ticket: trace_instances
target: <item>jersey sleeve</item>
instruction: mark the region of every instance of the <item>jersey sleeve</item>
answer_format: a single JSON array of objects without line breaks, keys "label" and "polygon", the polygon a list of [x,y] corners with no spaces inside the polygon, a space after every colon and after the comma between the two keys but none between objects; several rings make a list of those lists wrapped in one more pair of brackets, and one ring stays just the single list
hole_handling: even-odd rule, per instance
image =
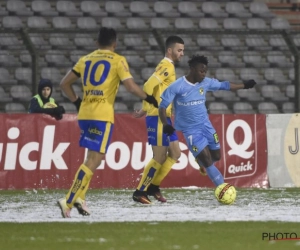
[{"label": "jersey sleeve", "polygon": [[161,64],[159,64],[156,68],[154,73],[151,75],[154,77],[159,81],[159,83],[165,82],[168,77],[172,74],[174,70],[174,66],[173,65],[169,65],[165,63]]},{"label": "jersey sleeve", "polygon": [[143,87],[143,89],[147,94],[152,95],[153,93],[153,89],[160,83],[157,78],[152,75],[146,82]]},{"label": "jersey sleeve", "polygon": [[224,90],[230,90],[230,85],[229,81],[225,81],[221,82],[219,80],[212,78],[210,78],[209,91]]},{"label": "jersey sleeve", "polygon": [[117,69],[118,75],[121,81],[123,81],[130,78],[133,78],[130,72],[129,67],[127,61],[125,57],[121,57],[118,63]]},{"label": "jersey sleeve", "polygon": [[177,93],[177,85],[178,84],[174,83],[167,88],[165,90],[161,96],[162,101],[161,102],[159,106],[159,108],[167,108],[173,101]]},{"label": "jersey sleeve", "polygon": [[[153,93],[154,88],[160,83],[157,78],[152,75],[151,75],[149,79],[146,82],[143,87],[143,89],[148,95],[152,95]],[[147,111],[150,105],[148,102],[144,101],[142,103],[142,110]]]},{"label": "jersey sleeve", "polygon": [[84,66],[83,57],[81,57],[73,67],[72,70],[72,72],[78,76],[79,77],[81,77],[81,71],[83,64]]}]

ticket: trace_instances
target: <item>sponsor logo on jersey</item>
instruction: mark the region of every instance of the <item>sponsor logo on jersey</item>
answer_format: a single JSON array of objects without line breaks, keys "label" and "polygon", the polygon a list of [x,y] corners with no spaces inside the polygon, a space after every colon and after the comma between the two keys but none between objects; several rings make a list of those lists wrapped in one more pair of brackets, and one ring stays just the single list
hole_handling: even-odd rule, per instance
[{"label": "sponsor logo on jersey", "polygon": [[203,104],[205,101],[203,100],[196,100],[198,101],[185,102],[181,102],[177,101],[177,104],[180,106],[191,106]]},{"label": "sponsor logo on jersey", "polygon": [[156,68],[155,72],[157,72],[163,67],[161,66],[160,66]]},{"label": "sponsor logo on jersey", "polygon": [[164,68],[160,73],[159,75],[163,75],[167,70],[167,68]]},{"label": "sponsor logo on jersey", "polygon": [[85,92],[86,96],[90,95],[103,96],[104,94],[102,90],[86,90]]}]

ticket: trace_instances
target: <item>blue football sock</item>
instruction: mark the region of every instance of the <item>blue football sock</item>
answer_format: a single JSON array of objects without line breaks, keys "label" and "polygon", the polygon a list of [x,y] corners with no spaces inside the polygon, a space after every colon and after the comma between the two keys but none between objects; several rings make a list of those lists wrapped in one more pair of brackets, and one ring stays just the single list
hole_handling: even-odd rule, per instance
[{"label": "blue football sock", "polygon": [[206,168],[206,171],[208,176],[214,184],[215,186],[219,186],[219,185],[224,183],[224,179],[222,175],[216,166],[212,165],[211,166]]}]

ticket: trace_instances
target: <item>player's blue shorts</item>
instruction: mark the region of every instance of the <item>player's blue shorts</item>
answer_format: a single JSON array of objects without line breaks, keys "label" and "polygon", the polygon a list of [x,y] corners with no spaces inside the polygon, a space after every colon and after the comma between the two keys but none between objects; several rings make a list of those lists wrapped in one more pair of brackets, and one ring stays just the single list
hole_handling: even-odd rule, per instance
[{"label": "player's blue shorts", "polygon": [[205,123],[204,125],[198,128],[195,128],[183,131],[182,132],[184,136],[189,149],[192,153],[195,158],[207,145],[209,149],[214,150],[220,149],[220,145],[218,136],[215,129],[214,128],[211,124],[212,123]]},{"label": "player's blue shorts", "polygon": [[[160,121],[158,116],[147,116],[146,118],[146,122],[148,137],[148,143],[153,146],[169,146],[170,142],[178,140],[178,138],[176,132],[174,132],[171,136],[167,136],[167,135],[163,133],[163,125]],[[171,118],[166,118],[168,119],[168,123],[172,125]]]},{"label": "player's blue shorts", "polygon": [[109,143],[111,139],[114,124],[105,121],[87,120],[78,120],[78,122],[81,132],[79,143],[81,147],[84,147],[94,151],[99,152],[105,154],[107,150]]}]

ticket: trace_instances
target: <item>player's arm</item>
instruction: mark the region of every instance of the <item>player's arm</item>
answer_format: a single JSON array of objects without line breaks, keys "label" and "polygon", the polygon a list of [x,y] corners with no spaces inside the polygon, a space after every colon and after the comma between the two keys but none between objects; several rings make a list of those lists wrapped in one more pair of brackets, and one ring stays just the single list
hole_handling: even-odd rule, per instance
[{"label": "player's arm", "polygon": [[162,101],[159,107],[159,116],[161,121],[163,125],[163,133],[167,134],[168,136],[172,135],[175,130],[173,126],[169,124],[168,123],[166,110],[167,108],[163,103],[162,105],[163,101]]},{"label": "player's arm", "polygon": [[246,80],[248,81],[243,81],[245,82],[240,84],[230,83],[230,90],[246,89],[248,89],[253,88],[256,84],[255,80]]},{"label": "player's arm", "polygon": [[163,125],[163,133],[167,134],[168,135],[172,135],[175,130],[172,125],[168,124],[168,122],[166,110],[170,104],[173,100],[175,96],[175,92],[174,91],[175,85],[170,85],[163,93],[161,96],[162,101],[161,102],[159,106],[159,116],[161,121]]},{"label": "player's arm", "polygon": [[167,119],[166,108],[160,105],[159,108],[159,116],[162,123],[164,125],[168,124]]},{"label": "player's arm", "polygon": [[77,110],[78,112],[80,107],[81,102],[81,98],[75,94],[72,84],[80,77],[79,73],[73,70],[70,70],[63,78],[60,83],[60,86],[62,90],[70,100],[76,106]]},{"label": "player's arm", "polygon": [[152,95],[153,93],[154,88],[158,85],[160,84],[160,82],[156,76],[152,75],[150,77],[145,83],[143,87],[143,89],[147,94]]},{"label": "player's arm", "polygon": [[[145,83],[143,87],[143,89],[148,95],[152,95],[153,93],[154,88],[158,85],[159,85],[160,82],[159,82],[158,78],[153,75],[150,76],[150,77]],[[142,109],[143,111],[147,111],[149,108],[149,104],[147,102],[143,101],[142,105]]]},{"label": "player's arm", "polygon": [[210,85],[209,89],[210,91],[223,90],[233,90],[244,89],[248,89],[253,88],[256,84],[257,83],[253,80],[250,80],[246,81],[243,83],[239,83],[239,84],[226,81],[221,82],[216,79],[211,78],[210,81]]},{"label": "player's arm", "polygon": [[125,57],[121,57],[121,60],[119,61],[117,70],[119,78],[120,78],[128,92],[129,92],[152,104],[157,108],[158,108],[158,104],[155,98],[151,95],[149,95],[145,92],[137,85],[133,79],[133,78],[130,73],[129,68],[127,61]]},{"label": "player's arm", "polygon": [[158,107],[158,104],[155,98],[151,95],[149,95],[145,92],[137,85],[133,79],[134,78],[129,78],[125,80],[123,80],[123,83],[128,92],[129,92],[139,97],[147,102],[152,104],[156,107]]}]

